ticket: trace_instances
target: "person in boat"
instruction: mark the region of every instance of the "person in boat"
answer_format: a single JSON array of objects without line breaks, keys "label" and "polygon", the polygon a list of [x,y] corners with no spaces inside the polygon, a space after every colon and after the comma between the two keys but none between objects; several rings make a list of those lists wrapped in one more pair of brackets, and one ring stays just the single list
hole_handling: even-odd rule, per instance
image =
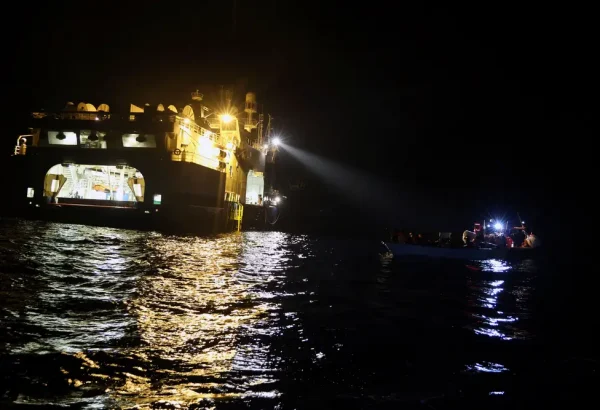
[{"label": "person in boat", "polygon": [[478,247],[479,247],[488,243],[488,239],[482,229],[477,229],[479,230],[475,231],[476,235],[476,237],[474,241],[474,245]]},{"label": "person in boat", "polygon": [[515,245],[514,244],[512,237],[509,235],[510,236],[506,236],[506,247],[511,248]]},{"label": "person in boat", "polygon": [[451,246],[452,237],[450,232],[439,232],[438,236],[437,245],[441,247],[446,247]]},{"label": "person in boat", "polygon": [[520,247],[523,245],[526,238],[526,235],[523,227],[513,227],[512,234],[511,232],[511,237],[515,247]]},{"label": "person in boat", "polygon": [[465,230],[463,233],[462,237],[463,241],[465,247],[473,247],[477,244],[475,244],[477,238],[477,234],[473,231]]},{"label": "person in boat", "polygon": [[398,243],[398,232],[399,232],[397,228],[393,230],[390,235],[390,241],[394,243]]},{"label": "person in boat", "polygon": [[531,248],[536,248],[540,246],[541,244],[540,240],[533,233],[529,233],[525,239],[523,243],[522,247]]},{"label": "person in boat", "polygon": [[495,243],[497,247],[502,247],[502,248],[507,246],[506,239],[506,238],[503,233],[495,237],[495,241],[492,243]]},{"label": "person in boat", "polygon": [[422,245],[427,243],[427,242],[424,237],[423,234],[419,233],[414,233],[416,234],[410,233],[410,243],[417,245]]},{"label": "person in boat", "polygon": [[407,239],[406,235],[404,231],[399,229],[395,229],[392,235],[392,242],[397,243],[407,243]]}]

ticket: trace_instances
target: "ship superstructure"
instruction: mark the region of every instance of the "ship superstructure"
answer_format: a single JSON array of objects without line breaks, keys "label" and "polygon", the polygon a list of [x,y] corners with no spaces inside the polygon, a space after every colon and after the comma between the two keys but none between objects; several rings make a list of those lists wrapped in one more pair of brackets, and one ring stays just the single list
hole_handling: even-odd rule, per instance
[{"label": "ship superstructure", "polygon": [[265,169],[276,149],[265,136],[265,129],[270,129],[270,121],[264,126],[263,114],[259,114],[254,93],[247,93],[244,110],[239,110],[231,104],[231,93],[226,92],[224,105],[217,110],[206,105],[202,93],[194,91],[188,104],[181,107],[163,104],[130,105],[124,110],[111,110],[108,104],[69,103],[61,110],[54,112],[34,112],[30,134],[19,136],[13,157],[15,169],[12,189],[16,207],[26,209],[29,214],[66,218],[77,215],[81,220],[102,218],[105,223],[112,218],[124,222],[152,222],[174,226],[197,227],[209,231],[220,231],[240,228],[245,205],[255,208],[273,205],[265,201]]}]

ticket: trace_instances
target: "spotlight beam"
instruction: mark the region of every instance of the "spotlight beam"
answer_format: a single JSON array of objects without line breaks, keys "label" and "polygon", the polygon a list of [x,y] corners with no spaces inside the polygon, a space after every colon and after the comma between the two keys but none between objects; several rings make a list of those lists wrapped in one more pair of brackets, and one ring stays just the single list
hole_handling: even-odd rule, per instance
[{"label": "spotlight beam", "polygon": [[405,221],[414,221],[425,208],[425,204],[420,204],[414,196],[410,198],[401,196],[399,186],[381,181],[381,177],[368,174],[364,172],[281,142],[279,146],[301,163],[309,170],[334,187],[352,203],[359,205],[360,209],[376,213],[372,215],[380,219],[391,219],[400,218]]}]

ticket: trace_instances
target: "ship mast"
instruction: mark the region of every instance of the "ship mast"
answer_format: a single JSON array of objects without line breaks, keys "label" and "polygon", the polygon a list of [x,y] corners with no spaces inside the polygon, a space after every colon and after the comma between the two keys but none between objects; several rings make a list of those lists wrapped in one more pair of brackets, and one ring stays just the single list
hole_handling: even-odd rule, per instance
[{"label": "ship mast", "polygon": [[273,118],[270,114],[266,114],[268,115],[268,120],[266,128],[266,139],[268,147],[270,151],[270,156],[267,156],[267,162],[274,163],[276,154],[278,151],[278,147],[274,140],[277,138],[272,138],[272,131],[273,133],[272,122]]},{"label": "ship mast", "polygon": [[257,126],[258,130],[258,140],[257,142],[259,149],[263,149],[263,132],[264,124],[263,119],[264,115],[261,113],[260,115],[259,113],[259,118]]},{"label": "ship mast", "polygon": [[269,113],[268,115],[268,119],[266,133],[266,138],[267,144],[271,145],[271,135],[272,127],[271,123],[272,117]]},{"label": "ship mast", "polygon": [[231,114],[232,100],[232,90],[228,89],[225,89],[225,98],[226,112]]}]

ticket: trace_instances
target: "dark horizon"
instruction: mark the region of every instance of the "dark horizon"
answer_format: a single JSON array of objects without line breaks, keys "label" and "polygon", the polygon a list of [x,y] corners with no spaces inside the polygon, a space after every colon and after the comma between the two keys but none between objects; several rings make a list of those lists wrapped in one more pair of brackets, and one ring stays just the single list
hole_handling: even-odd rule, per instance
[{"label": "dark horizon", "polygon": [[[202,5],[186,10],[155,6],[133,7],[126,4],[115,10],[65,5],[42,6],[9,46],[8,61],[12,61],[9,92],[4,101],[12,117],[3,149],[7,154],[31,110],[58,108],[68,101],[120,103],[183,103],[195,89],[228,85],[256,92],[260,103],[276,118],[276,128],[289,144],[338,163],[354,167],[421,200],[440,205],[439,220],[444,222],[461,208],[483,213],[519,210],[529,215],[549,200],[559,207],[571,205],[573,185],[560,176],[580,168],[577,140],[591,134],[586,124],[591,114],[585,103],[586,76],[592,67],[585,52],[588,28],[582,15],[562,10],[513,9],[388,8],[348,9],[300,7],[274,2],[248,3],[239,1],[220,5]],[[281,180],[307,179],[318,183],[306,168],[282,156]],[[547,221],[556,218],[559,210],[546,208],[536,216]]]}]

